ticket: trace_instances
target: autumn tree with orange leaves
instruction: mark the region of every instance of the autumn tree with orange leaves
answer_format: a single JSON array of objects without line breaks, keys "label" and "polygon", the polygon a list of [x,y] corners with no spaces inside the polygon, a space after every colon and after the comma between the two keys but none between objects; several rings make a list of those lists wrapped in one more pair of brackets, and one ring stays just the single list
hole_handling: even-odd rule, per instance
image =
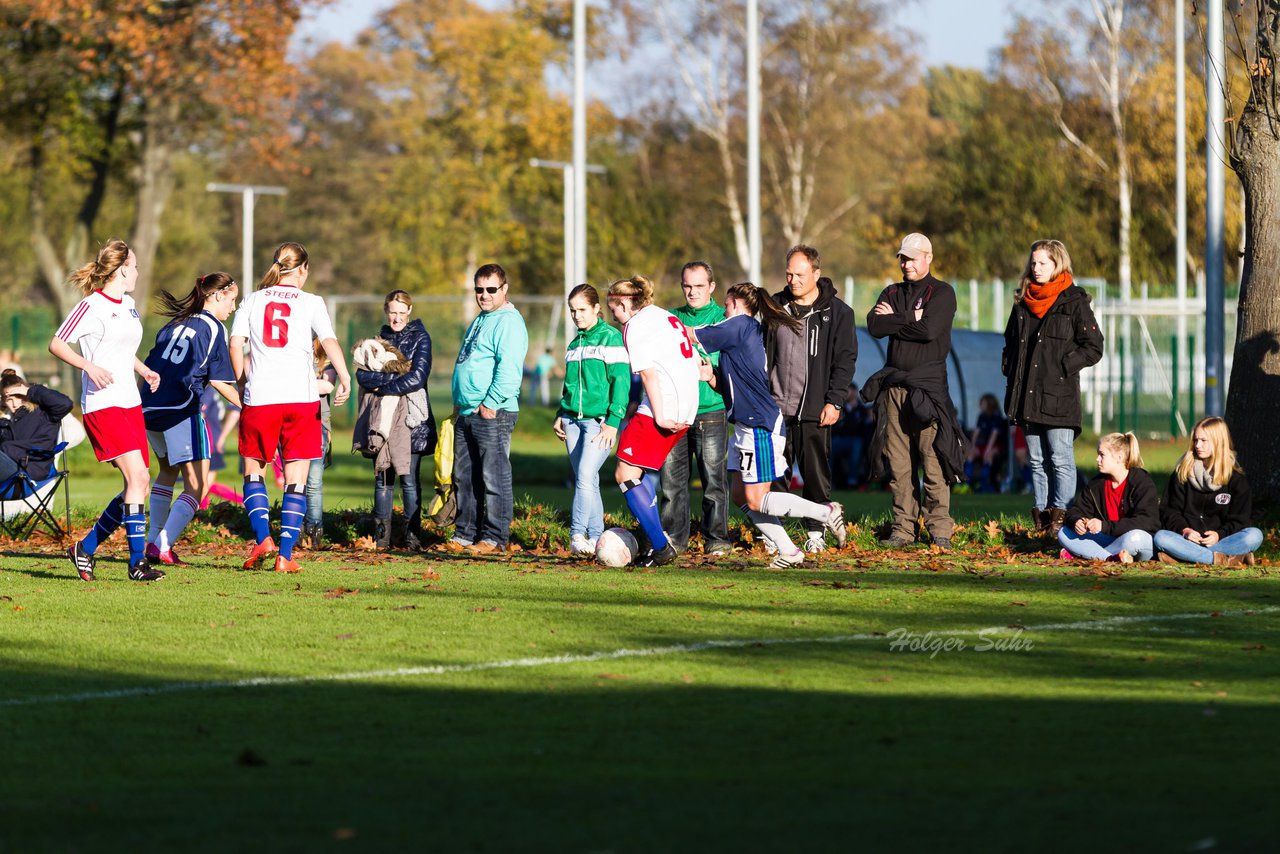
[{"label": "autumn tree with orange leaves", "polygon": [[[288,147],[287,110],[297,83],[287,57],[288,42],[304,7],[321,5],[327,0],[128,0],[106,4],[92,0],[33,0],[8,4],[0,20],[2,45],[11,49],[2,61],[5,79],[19,84],[0,91],[0,110],[22,134],[32,172],[29,211],[41,282],[60,309],[75,298],[62,286],[68,271],[92,255],[95,246],[110,236],[94,230],[109,181],[127,181],[134,205],[129,239],[142,271],[135,299],[145,305],[150,289],[149,273],[161,236],[165,209],[174,187],[175,159],[183,150],[224,151],[234,147],[270,164]],[[62,178],[72,175],[80,201],[71,222],[50,215],[47,190],[53,157],[70,160],[58,166]]]}]

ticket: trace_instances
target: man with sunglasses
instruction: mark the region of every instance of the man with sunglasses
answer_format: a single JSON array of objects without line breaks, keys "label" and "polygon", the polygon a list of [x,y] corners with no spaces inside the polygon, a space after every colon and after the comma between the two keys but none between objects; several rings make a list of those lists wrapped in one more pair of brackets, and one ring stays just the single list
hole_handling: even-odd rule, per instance
[{"label": "man with sunglasses", "polygon": [[458,415],[455,430],[453,479],[457,498],[456,532],[448,546],[483,554],[506,550],[513,513],[512,474],[509,455],[511,438],[517,419],[528,336],[523,316],[508,300],[508,275],[499,264],[481,265],[474,275],[475,298],[481,313],[471,322],[459,350],[452,381],[453,402]]}]

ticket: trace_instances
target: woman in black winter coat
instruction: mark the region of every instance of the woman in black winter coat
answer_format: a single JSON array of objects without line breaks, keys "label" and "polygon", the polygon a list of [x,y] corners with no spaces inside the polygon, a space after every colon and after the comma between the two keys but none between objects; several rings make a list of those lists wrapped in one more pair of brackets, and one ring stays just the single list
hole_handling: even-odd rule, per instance
[{"label": "woman in black winter coat", "polygon": [[405,547],[412,550],[420,549],[421,513],[420,465],[423,456],[434,453],[436,441],[436,426],[426,389],[432,361],[431,339],[421,321],[409,319],[413,303],[409,294],[402,290],[392,290],[383,301],[387,321],[378,335],[399,349],[410,364],[409,370],[402,374],[357,370],[356,379],[362,391],[379,395],[409,396],[422,391],[421,400],[427,411],[427,417],[410,430],[411,461],[407,472],[395,472],[394,468],[375,473],[374,508],[376,542],[380,548],[390,548],[394,479],[398,474],[407,523],[404,540]]},{"label": "woman in black winter coat", "polygon": [[1100,361],[1104,339],[1092,312],[1088,293],[1073,284],[1070,257],[1063,243],[1054,239],[1034,242],[1006,328],[1001,370],[1007,379],[1005,411],[1011,420],[1022,427],[1027,441],[1034,497],[1033,520],[1035,528],[1056,537],[1066,516],[1066,509],[1075,495],[1077,474],[1072,444],[1081,431],[1080,372]]},{"label": "woman in black winter coat", "polygon": [[[35,384],[28,386],[21,376],[9,368],[0,375],[0,392],[3,396],[5,417],[0,419],[0,482],[7,481],[21,469],[29,451],[33,449],[50,450],[57,444],[62,419],[70,412],[73,406],[71,399],[57,391]],[[42,480],[50,474],[49,460],[26,460],[25,471],[33,480]]]}]

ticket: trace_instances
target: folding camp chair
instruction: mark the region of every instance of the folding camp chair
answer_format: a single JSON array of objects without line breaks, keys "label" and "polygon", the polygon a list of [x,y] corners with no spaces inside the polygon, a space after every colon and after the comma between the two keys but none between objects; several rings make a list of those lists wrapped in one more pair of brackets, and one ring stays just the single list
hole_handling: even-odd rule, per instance
[{"label": "folding camp chair", "polygon": [[[60,540],[67,537],[70,530],[69,486],[63,486],[69,477],[69,470],[61,465],[63,452],[68,444],[62,441],[51,450],[31,449],[19,464],[19,471],[0,485],[0,531],[12,539],[26,539],[41,525]],[[27,473],[27,463],[48,461],[50,471],[44,479],[34,480]],[[64,520],[59,520],[55,514],[56,495],[61,486],[64,497]]]}]

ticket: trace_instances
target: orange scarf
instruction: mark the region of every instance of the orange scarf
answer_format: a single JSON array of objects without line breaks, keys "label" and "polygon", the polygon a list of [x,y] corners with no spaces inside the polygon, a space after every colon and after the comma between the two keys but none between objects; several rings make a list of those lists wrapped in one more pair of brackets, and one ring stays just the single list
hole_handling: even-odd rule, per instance
[{"label": "orange scarf", "polygon": [[1023,298],[1029,310],[1037,317],[1042,319],[1063,291],[1074,283],[1070,272],[1063,271],[1060,275],[1046,283],[1040,284],[1033,281],[1027,283]]}]

